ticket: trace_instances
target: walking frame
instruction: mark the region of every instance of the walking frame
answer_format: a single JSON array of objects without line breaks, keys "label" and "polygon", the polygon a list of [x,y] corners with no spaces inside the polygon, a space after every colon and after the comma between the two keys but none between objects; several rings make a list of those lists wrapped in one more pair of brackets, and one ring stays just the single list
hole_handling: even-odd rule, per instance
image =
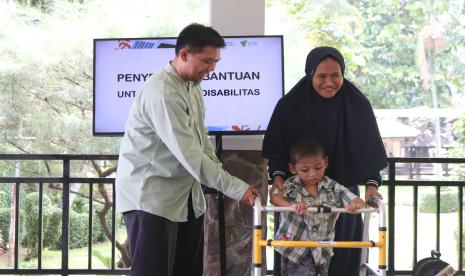
[{"label": "walking frame", "polygon": [[[373,198],[372,201],[378,208],[365,208],[357,210],[355,213],[364,213],[364,229],[362,241],[295,241],[273,240],[264,240],[263,236],[261,216],[261,212],[293,212],[296,210],[291,207],[278,207],[266,206],[262,207],[261,202],[261,198],[256,198],[254,206],[253,219],[254,226],[253,233],[253,267],[252,276],[261,276],[262,262],[262,251],[266,246],[277,247],[305,247],[356,248],[362,248],[362,252],[360,268],[360,275],[366,275],[368,269],[371,275],[386,276],[386,220],[385,207],[383,201],[379,198]],[[368,241],[368,229],[370,216],[374,211],[379,213],[379,231],[378,241]],[[348,213],[347,209],[341,208],[321,207],[309,207],[305,212],[314,213]],[[368,264],[367,252],[369,248],[375,247],[379,249],[379,261],[378,266],[379,270],[375,269]]]}]

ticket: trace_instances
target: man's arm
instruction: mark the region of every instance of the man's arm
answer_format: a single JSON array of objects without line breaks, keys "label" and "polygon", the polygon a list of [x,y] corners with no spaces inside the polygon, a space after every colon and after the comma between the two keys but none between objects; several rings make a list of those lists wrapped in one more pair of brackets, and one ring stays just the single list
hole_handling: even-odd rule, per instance
[{"label": "man's arm", "polygon": [[220,163],[214,161],[206,154],[198,141],[199,139],[196,134],[196,130],[188,124],[191,120],[190,116],[186,111],[188,107],[183,99],[177,95],[177,91],[173,89],[164,93],[145,93],[145,97],[142,108],[148,122],[152,128],[175,157],[181,164],[196,180],[205,185],[221,191],[229,197],[238,200],[242,199],[249,187],[246,183],[235,177],[223,170]]},{"label": "man's arm", "polygon": [[218,163],[221,163],[216,154],[216,152],[209,138],[206,130],[205,129],[205,133],[206,141],[207,141],[204,147],[204,151],[207,155],[208,156],[214,161]]}]

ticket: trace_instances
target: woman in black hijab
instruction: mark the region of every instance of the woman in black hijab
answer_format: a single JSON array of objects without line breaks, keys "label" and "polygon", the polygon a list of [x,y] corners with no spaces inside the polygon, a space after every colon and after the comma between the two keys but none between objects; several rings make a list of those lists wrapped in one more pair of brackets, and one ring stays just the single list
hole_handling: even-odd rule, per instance
[{"label": "woman in black hijab", "polygon": [[[319,47],[312,50],[307,57],[305,71],[306,75],[277,103],[266,132],[263,143],[263,157],[268,159],[269,174],[273,182],[273,188],[282,189],[284,180],[292,175],[288,170],[289,158],[289,152],[291,145],[297,142],[307,140],[313,140],[323,145],[328,157],[328,167],[325,174],[347,187],[355,194],[359,195],[359,184],[366,184],[365,201],[374,196],[383,197],[376,191],[381,182],[380,172],[386,165],[386,155],[372,108],[368,100],[359,89],[344,77],[345,64],[343,56],[337,49],[330,47]],[[352,275],[359,275],[360,249],[343,249],[335,248],[329,271],[329,276]],[[335,240],[361,240],[363,231],[361,215],[341,214],[336,225],[336,233]]]}]

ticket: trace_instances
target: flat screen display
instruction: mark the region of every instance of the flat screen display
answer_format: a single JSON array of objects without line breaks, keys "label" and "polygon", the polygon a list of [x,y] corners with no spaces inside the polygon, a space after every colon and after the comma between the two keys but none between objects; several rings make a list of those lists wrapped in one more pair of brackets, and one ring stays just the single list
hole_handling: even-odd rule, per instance
[{"label": "flat screen display", "polygon": [[[227,46],[221,51],[221,58],[214,71],[205,76],[201,83],[206,109],[205,126],[210,134],[262,134],[266,129],[273,110],[277,102],[284,95],[283,48],[283,36],[242,36],[240,37],[224,37]],[[139,87],[154,73],[162,69],[175,55],[176,38],[116,38],[114,39],[94,39],[93,131],[94,135],[120,136],[124,134],[124,129],[130,107]]]}]

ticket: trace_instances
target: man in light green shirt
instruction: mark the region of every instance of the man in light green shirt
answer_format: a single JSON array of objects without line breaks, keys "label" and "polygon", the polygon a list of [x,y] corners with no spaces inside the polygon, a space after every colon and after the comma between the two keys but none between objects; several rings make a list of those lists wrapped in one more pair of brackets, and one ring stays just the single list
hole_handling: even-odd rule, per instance
[{"label": "man in light green shirt", "polygon": [[203,251],[203,216],[206,206],[201,184],[217,189],[229,197],[252,204],[255,196],[259,196],[258,191],[239,179],[224,171],[208,139],[204,125],[205,112],[201,88],[199,83],[205,75],[214,70],[220,58],[220,51],[225,45],[223,38],[212,28],[197,24],[192,24],[181,30],[176,45],[176,57],[159,72],[151,76],[138,91],[129,115],[120,151],[116,181],[116,211],[124,214],[132,258],[131,275],[169,275],[202,275]]}]

